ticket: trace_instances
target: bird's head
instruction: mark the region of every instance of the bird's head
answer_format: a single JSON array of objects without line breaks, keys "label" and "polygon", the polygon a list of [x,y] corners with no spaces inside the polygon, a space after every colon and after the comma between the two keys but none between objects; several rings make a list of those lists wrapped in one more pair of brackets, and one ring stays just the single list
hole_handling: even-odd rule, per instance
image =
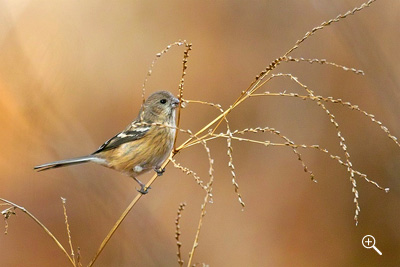
[{"label": "bird's head", "polygon": [[179,100],[173,95],[167,91],[159,91],[150,95],[146,100],[143,106],[139,115],[142,121],[150,123],[169,123],[173,120],[174,122],[175,116],[175,110],[179,104]]}]

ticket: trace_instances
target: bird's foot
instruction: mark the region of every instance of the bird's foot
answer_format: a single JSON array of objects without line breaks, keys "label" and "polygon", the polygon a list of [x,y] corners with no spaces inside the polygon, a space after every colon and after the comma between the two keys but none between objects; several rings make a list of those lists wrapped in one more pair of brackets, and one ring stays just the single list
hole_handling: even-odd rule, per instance
[{"label": "bird's foot", "polygon": [[165,168],[164,168],[158,167],[160,168],[156,168],[154,169],[158,176],[162,176],[165,171]]},{"label": "bird's foot", "polygon": [[147,194],[148,193],[148,189],[151,189],[150,185],[149,187],[147,187],[143,184],[142,184],[140,189],[137,189],[137,191],[143,195]]},{"label": "bird's foot", "polygon": [[140,185],[140,189],[138,190],[137,188],[136,190],[143,195],[147,194],[148,193],[148,189],[151,189],[150,185],[149,187],[146,187],[144,183],[143,183],[135,177],[131,177]]}]

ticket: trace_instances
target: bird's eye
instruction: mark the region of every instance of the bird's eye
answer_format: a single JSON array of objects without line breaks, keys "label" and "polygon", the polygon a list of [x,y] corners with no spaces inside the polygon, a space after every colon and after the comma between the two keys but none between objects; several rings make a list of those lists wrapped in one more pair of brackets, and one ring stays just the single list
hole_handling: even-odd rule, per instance
[{"label": "bird's eye", "polygon": [[165,99],[161,99],[160,102],[162,104],[164,104],[168,101]]}]

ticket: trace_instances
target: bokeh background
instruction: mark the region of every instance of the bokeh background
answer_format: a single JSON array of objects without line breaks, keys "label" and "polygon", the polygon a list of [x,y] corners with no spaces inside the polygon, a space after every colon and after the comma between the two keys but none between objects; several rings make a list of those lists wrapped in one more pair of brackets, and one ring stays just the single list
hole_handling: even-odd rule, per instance
[{"label": "bokeh background", "polygon": [[[113,224],[136,194],[134,181],[114,171],[94,165],[84,165],[38,173],[31,170],[36,164],[88,154],[126,126],[136,115],[141,102],[141,87],[148,68],[155,55],[170,43],[183,38],[193,43],[185,83],[185,98],[209,101],[228,107],[262,69],[286,51],[311,28],[362,3],[358,0],[312,1],[49,1],[1,0],[0,5],[0,171],[0,196],[23,206],[34,214],[68,247],[68,242],[60,197],[65,197],[74,247],[80,247],[83,265],[88,263]],[[335,114],[355,167],[391,190],[388,195],[358,177],[361,210],[358,227],[354,223],[353,194],[346,169],[318,151],[301,150],[303,158],[318,180],[318,184],[312,183],[290,148],[270,148],[235,142],[233,154],[240,190],[247,207],[242,211],[231,183],[225,140],[209,143],[215,162],[214,204],[208,206],[194,262],[222,266],[400,266],[400,148],[365,116],[340,106],[326,105]],[[400,2],[381,0],[361,12],[325,29],[306,41],[292,56],[310,58],[321,58],[364,70],[367,76],[356,75],[333,67],[298,63],[282,64],[275,72],[292,73],[320,95],[347,100],[376,115],[395,135],[400,136],[400,78],[399,35]],[[154,183],[149,194],[143,197],[128,216],[98,259],[96,266],[177,266],[175,231],[176,211],[180,202],[188,203],[181,220],[182,253],[186,263],[196,230],[204,193],[194,180],[169,165],[165,174]],[[278,97],[248,100],[229,116],[232,129],[262,126],[274,127],[297,143],[319,144],[335,154],[342,155],[334,127],[316,103]],[[68,260],[48,236],[31,220],[18,210],[9,220],[8,235],[0,235],[1,266],[68,266]],[[161,89],[177,92],[183,48],[174,48],[158,62],[147,86],[147,93]],[[196,131],[219,114],[214,109],[193,104],[183,110],[181,127]],[[200,146],[182,152],[176,159],[207,179],[207,158]],[[300,88],[285,78],[267,84],[261,91],[303,92]],[[367,234],[375,235],[382,256],[361,246],[361,238]],[[259,134],[260,140],[278,141],[274,135]],[[179,143],[187,137],[180,135]],[[148,175],[140,177],[146,182]]]}]

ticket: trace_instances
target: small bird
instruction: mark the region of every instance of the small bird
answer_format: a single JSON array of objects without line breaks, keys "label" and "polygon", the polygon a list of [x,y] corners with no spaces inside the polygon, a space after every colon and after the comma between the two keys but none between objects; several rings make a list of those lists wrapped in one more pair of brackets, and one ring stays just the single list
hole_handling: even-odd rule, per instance
[{"label": "small bird", "polygon": [[167,91],[159,91],[150,95],[145,102],[140,110],[137,118],[124,130],[108,140],[90,155],[48,163],[34,167],[35,170],[40,171],[77,164],[92,162],[121,172],[133,178],[140,186],[138,192],[145,194],[149,191],[142,182],[136,178],[139,175],[154,169],[159,176],[166,170],[160,167],[170,154],[173,148],[175,135],[176,131],[175,110],[179,104],[179,100]]}]

